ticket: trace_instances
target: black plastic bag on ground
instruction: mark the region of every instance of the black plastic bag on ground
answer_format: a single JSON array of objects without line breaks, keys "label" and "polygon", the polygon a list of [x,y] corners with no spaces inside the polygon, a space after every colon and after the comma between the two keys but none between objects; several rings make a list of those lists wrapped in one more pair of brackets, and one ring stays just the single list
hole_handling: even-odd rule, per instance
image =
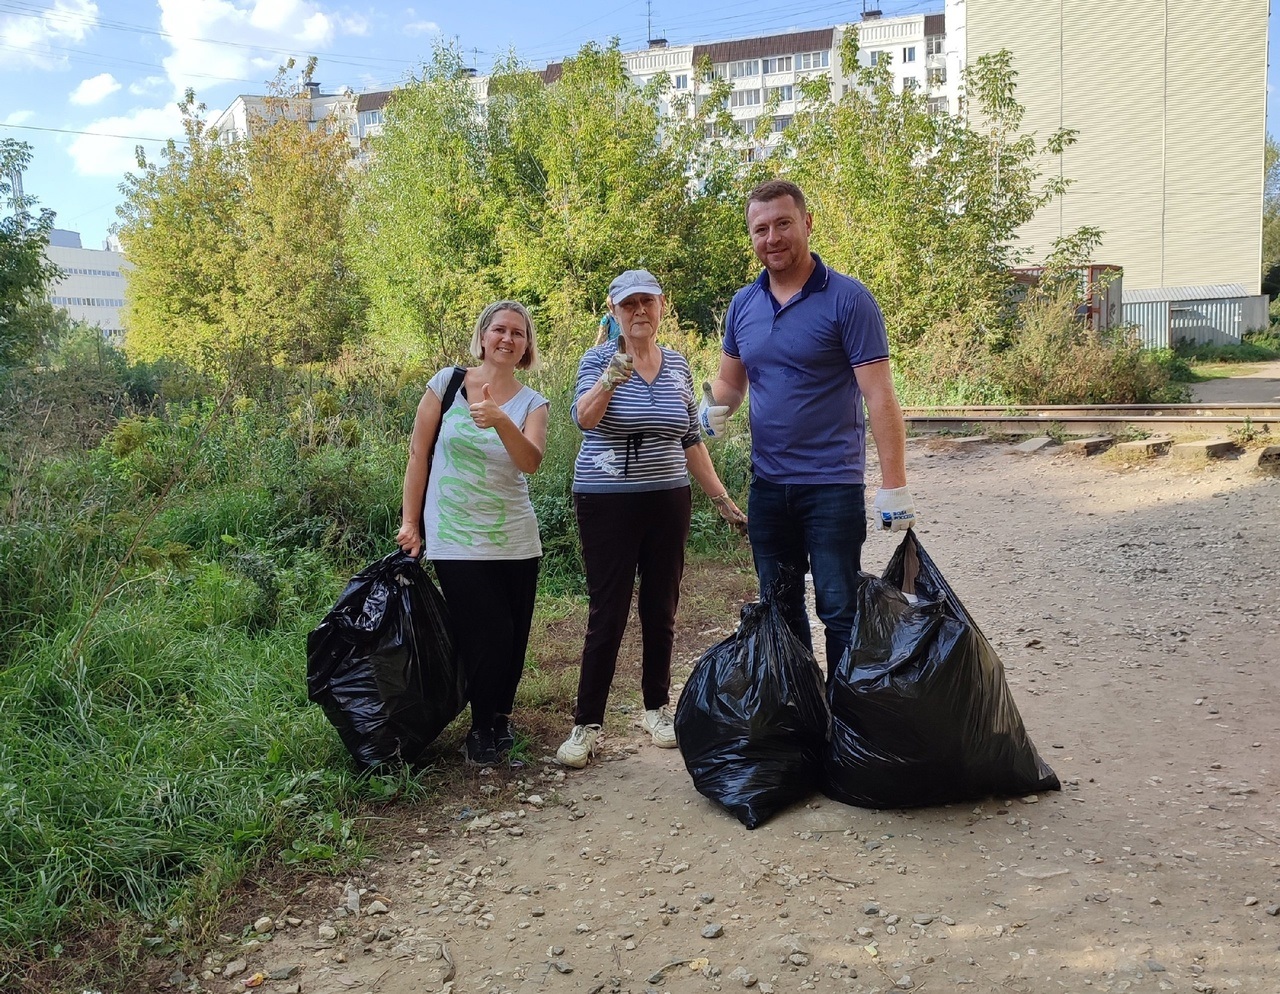
[{"label": "black plastic bag on ground", "polygon": [[1039,755],[1026,732],[997,655],[912,532],[908,531],[880,578],[864,576],[850,644],[828,685],[833,727],[823,775],[822,792],[841,802],[872,808],[920,806],[1061,788],[1057,776]]},{"label": "black plastic bag on ground", "polygon": [[467,701],[465,676],[452,646],[444,599],[418,560],[398,551],[367,567],[352,579],[335,605],[307,638],[309,699],[321,706],[359,767],[365,770],[415,762],[442,730],[461,712]]},{"label": "black plastic bag on ground", "polygon": [[780,810],[816,791],[828,733],[829,717],[823,691],[823,677],[812,654],[795,638],[775,604],[767,597],[762,602],[745,605],[737,632],[706,651],[697,663],[679,699],[674,720],[678,744],[697,790],[732,813],[751,830]]}]

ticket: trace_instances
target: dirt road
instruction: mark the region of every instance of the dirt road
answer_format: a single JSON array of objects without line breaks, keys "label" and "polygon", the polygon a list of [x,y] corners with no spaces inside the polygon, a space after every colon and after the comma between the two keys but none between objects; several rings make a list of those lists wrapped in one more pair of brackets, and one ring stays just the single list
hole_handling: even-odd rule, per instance
[{"label": "dirt road", "polygon": [[[962,453],[937,442],[911,443],[908,468],[925,523],[922,541],[999,652],[1030,735],[1064,782],[1063,792],[909,811],[866,811],[816,797],[750,833],[695,792],[677,752],[654,749],[618,714],[607,758],[579,774],[535,763],[519,781],[481,775],[446,811],[428,811],[360,880],[324,882],[276,907],[245,909],[245,925],[263,913],[279,920],[271,941],[250,949],[236,941],[207,963],[206,991],[234,992],[254,970],[294,974],[262,988],[315,993],[516,992],[891,991],[1280,991],[1280,592],[1280,482],[1228,461],[1190,469],[1160,459],[1136,468],[1059,453],[1017,457],[995,443]],[[867,544],[865,566],[879,570],[896,543],[878,534]],[[686,665],[718,634],[682,648]]]},{"label": "dirt road", "polygon": [[1256,365],[1247,375],[1213,380],[1193,385],[1193,396],[1196,403],[1233,403],[1280,404],[1280,361]]}]

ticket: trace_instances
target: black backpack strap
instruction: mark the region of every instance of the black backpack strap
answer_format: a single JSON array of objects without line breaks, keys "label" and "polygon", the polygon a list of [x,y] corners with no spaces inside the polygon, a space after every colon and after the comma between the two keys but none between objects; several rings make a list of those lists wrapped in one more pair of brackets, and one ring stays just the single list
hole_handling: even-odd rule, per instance
[{"label": "black backpack strap", "polygon": [[466,368],[456,365],[441,401],[441,410],[442,416],[452,405],[456,396],[463,384],[465,378]]},{"label": "black backpack strap", "polygon": [[[455,366],[451,377],[441,400],[441,417],[431,444],[427,451],[428,468],[430,467],[434,455],[434,451],[443,423],[444,415],[451,406],[464,382],[466,369],[460,366]],[[420,533],[425,537],[425,521],[420,521]]]}]

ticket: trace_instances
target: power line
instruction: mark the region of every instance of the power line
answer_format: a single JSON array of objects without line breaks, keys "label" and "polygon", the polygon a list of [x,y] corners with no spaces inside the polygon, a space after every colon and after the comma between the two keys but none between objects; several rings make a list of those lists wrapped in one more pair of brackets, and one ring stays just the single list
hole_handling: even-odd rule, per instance
[{"label": "power line", "polygon": [[56,128],[48,127],[6,123],[0,122],[0,128],[8,128],[33,131],[119,139],[158,143],[166,143],[171,140],[178,144],[187,144],[186,140],[174,138],[160,138],[125,135],[95,131]]}]

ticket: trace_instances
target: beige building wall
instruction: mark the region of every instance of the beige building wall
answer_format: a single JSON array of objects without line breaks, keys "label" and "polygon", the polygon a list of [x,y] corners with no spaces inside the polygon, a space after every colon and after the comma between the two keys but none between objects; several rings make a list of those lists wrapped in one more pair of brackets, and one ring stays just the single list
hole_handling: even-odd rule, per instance
[{"label": "beige building wall", "polygon": [[1125,290],[1196,284],[1240,283],[1256,295],[1260,286],[1263,161],[1265,134],[1268,1],[1254,0],[948,0],[948,33],[953,33],[953,12],[963,18],[963,57],[970,64],[982,54],[1009,48],[1018,72],[1018,99],[1027,109],[1025,128],[1043,138],[1061,126],[1078,130],[1078,142],[1059,156],[1045,156],[1044,175],[1061,175],[1074,181],[1064,198],[1046,207],[1022,232],[1023,242],[1038,262],[1058,238],[1085,224],[1103,229],[1104,239],[1094,261],[1123,266]]}]

